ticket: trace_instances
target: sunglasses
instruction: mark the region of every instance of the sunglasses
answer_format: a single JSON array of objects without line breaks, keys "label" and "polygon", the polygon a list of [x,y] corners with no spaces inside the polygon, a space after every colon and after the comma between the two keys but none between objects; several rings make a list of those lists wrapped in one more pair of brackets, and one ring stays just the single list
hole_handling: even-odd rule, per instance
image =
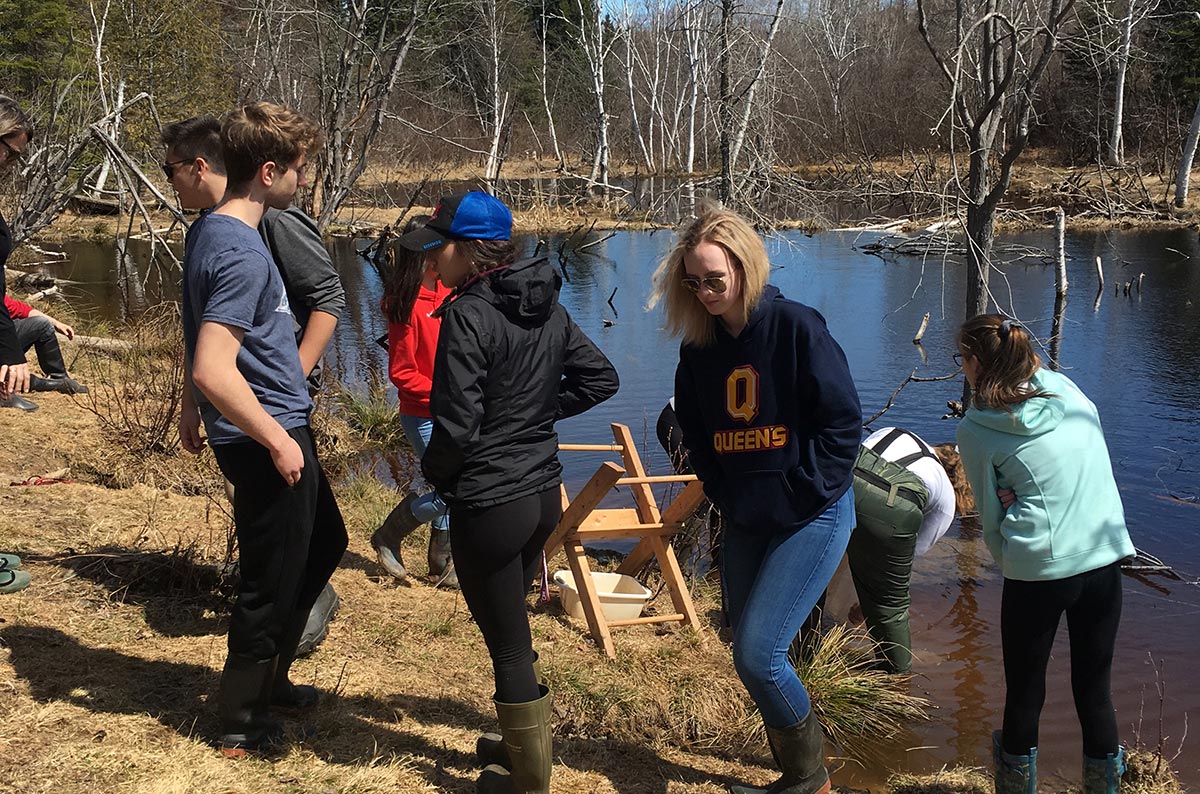
[{"label": "sunglasses", "polygon": [[717,294],[723,294],[728,288],[725,275],[710,275],[702,278],[688,277],[681,278],[681,282],[685,289],[693,293],[698,293],[702,286]]},{"label": "sunglasses", "polygon": [[18,150],[9,143],[7,139],[0,137],[0,141],[4,146],[8,153],[7,158],[8,159],[14,162],[20,162],[24,157],[26,152],[23,150]]},{"label": "sunglasses", "polygon": [[175,167],[185,164],[189,164],[195,162],[198,158],[195,157],[191,158],[187,158],[175,161],[166,161],[160,164],[161,168],[167,179],[169,182],[173,179]]},{"label": "sunglasses", "polygon": [[963,364],[963,354],[959,353],[952,354],[952,359],[957,367],[961,369]]}]

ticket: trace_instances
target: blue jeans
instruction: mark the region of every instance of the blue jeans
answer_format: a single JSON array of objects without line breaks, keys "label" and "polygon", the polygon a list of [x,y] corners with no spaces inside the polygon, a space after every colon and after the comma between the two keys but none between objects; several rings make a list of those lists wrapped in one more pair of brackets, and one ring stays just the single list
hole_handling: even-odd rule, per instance
[{"label": "blue jeans", "polygon": [[722,555],[722,575],[729,619],[734,632],[733,651],[735,669],[769,727],[788,728],[803,720],[811,710],[810,698],[788,658],[788,648],[829,583],[845,551],[855,522],[853,491],[850,487],[843,496],[816,519],[795,531],[779,533],[762,533],[736,526],[726,526]]},{"label": "blue jeans", "polygon": [[[430,523],[433,530],[444,531],[449,530],[449,518],[446,505],[435,490],[421,496],[413,502],[411,509],[412,515],[422,523]],[[432,419],[401,414],[400,417],[402,428],[413,447],[418,459],[423,455],[431,437],[433,423]]]}]

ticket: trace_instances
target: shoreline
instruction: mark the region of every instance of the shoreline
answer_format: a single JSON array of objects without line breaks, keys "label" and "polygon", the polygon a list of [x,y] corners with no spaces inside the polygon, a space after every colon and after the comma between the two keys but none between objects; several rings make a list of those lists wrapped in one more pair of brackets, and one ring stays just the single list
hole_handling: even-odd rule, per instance
[{"label": "shoreline", "polygon": [[[835,229],[862,229],[903,222],[895,231],[909,233],[943,221],[965,218],[965,208],[952,185],[956,179],[954,165],[946,155],[865,163],[821,163],[780,167],[772,171],[764,195],[774,200],[805,201],[813,209],[796,217],[760,217],[776,231],[820,232]],[[1161,175],[1143,176],[1137,168],[1121,170],[1040,165],[1036,160],[1018,165],[996,220],[996,232],[1018,232],[1049,225],[1049,217],[1054,207],[1064,207],[1068,231],[1135,229],[1200,228],[1200,190],[1192,192],[1185,208],[1175,208],[1167,199],[1170,185]],[[633,207],[620,194],[606,200],[580,192],[539,196],[534,192],[530,201],[514,201],[514,231],[531,234],[554,234],[583,231],[649,231],[671,229],[676,226],[658,210]],[[481,180],[478,168],[444,163],[422,172],[412,169],[368,169],[354,190],[361,195],[384,192],[394,185],[408,191],[428,182],[457,190],[478,186]],[[129,226],[129,216],[84,214],[68,209],[32,238],[34,243],[86,240],[109,241]],[[403,205],[370,202],[359,198],[342,207],[325,232],[326,238],[373,237],[402,215]],[[586,181],[586,177],[545,168],[536,161],[520,161],[508,165],[499,188],[503,196],[506,182],[569,180]],[[690,179],[699,183],[697,193],[705,193],[716,175],[708,173],[649,175],[620,166],[613,170],[610,182],[651,179],[681,184]],[[865,195],[882,207],[917,206],[916,211],[866,214],[870,221],[837,221],[838,208],[861,207]],[[1132,171],[1141,180],[1140,195],[1126,201],[1119,180]],[[172,217],[162,210],[151,215],[157,231],[171,227]],[[408,213],[430,213],[433,207],[415,203]],[[696,202],[713,201],[708,195],[697,195]],[[145,235],[141,223],[135,233]]]}]

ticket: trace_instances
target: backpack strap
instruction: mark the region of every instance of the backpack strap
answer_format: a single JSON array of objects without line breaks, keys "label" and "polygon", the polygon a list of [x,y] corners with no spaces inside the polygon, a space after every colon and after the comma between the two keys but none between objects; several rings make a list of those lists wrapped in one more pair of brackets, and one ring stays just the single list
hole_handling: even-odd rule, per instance
[{"label": "backpack strap", "polygon": [[906,436],[911,437],[918,448],[918,452],[903,457],[891,462],[906,468],[914,462],[923,458],[931,458],[939,460],[924,441],[914,434],[901,428],[894,428],[876,444],[873,450],[882,457],[884,451],[899,438]]},{"label": "backpack strap", "polygon": [[886,449],[899,438],[907,434],[902,428],[894,428],[881,439],[880,439],[872,449],[878,455],[882,456]]}]

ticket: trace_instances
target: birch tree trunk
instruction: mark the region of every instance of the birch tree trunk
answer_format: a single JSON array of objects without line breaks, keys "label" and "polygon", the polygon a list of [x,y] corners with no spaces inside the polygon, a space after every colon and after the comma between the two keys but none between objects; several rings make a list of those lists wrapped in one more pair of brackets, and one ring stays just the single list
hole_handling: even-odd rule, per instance
[{"label": "birch tree trunk", "polygon": [[1134,20],[1134,2],[1131,0],[1127,13],[1122,22],[1121,41],[1117,58],[1114,92],[1113,121],[1107,148],[1106,160],[1110,165],[1121,166],[1123,161],[1123,113],[1124,97],[1127,69],[1130,58]]},{"label": "birch tree trunk", "polygon": [[1175,195],[1175,206],[1181,208],[1185,206],[1189,190],[1190,175],[1200,135],[1200,99],[1198,99],[1196,108],[1192,120],[1188,137],[1183,148],[1176,176]]}]

